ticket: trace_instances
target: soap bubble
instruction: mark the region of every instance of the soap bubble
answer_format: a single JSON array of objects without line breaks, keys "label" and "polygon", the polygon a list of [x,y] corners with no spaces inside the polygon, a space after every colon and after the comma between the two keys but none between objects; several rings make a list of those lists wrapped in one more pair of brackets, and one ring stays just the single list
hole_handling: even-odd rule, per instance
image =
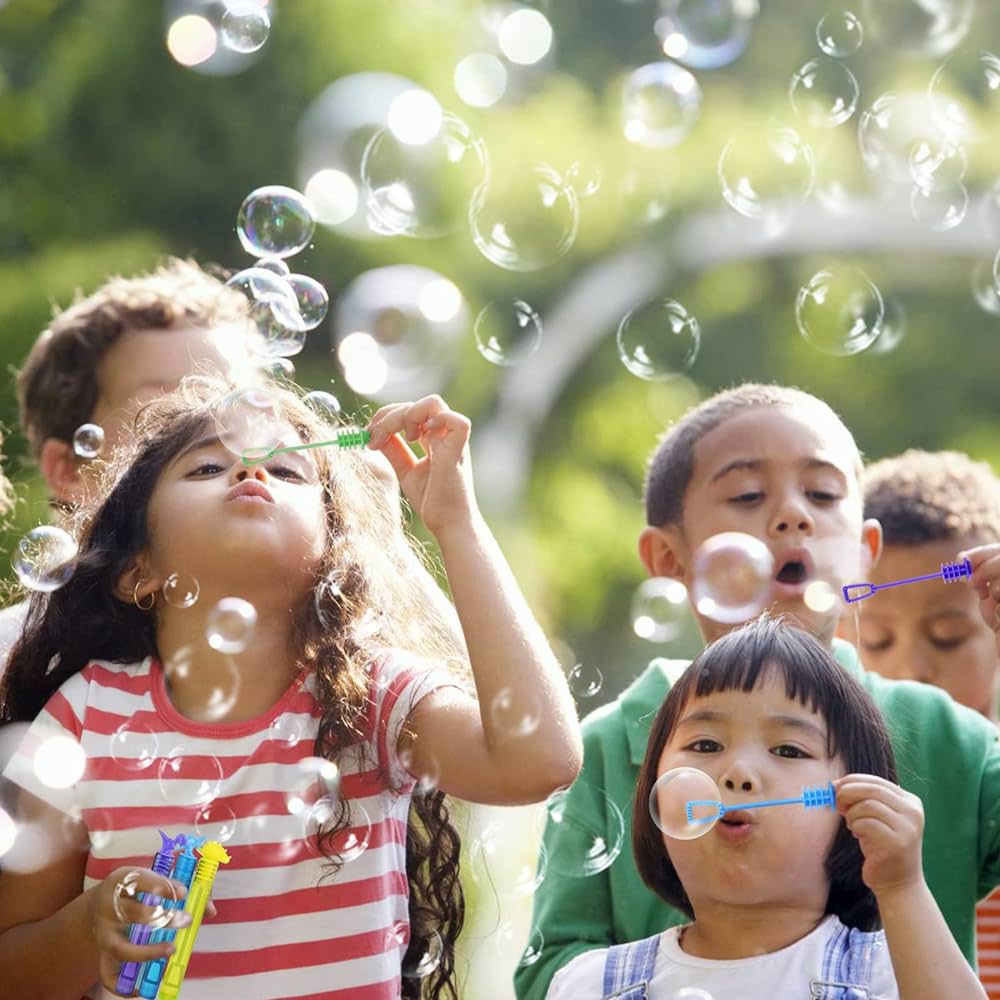
[{"label": "soap bubble", "polygon": [[304,402],[323,418],[332,423],[336,423],[342,409],[339,400],[331,393],[320,390],[308,392],[304,398]]},{"label": "soap bubble", "polygon": [[739,214],[773,224],[785,222],[796,206],[809,196],[815,183],[815,165],[812,150],[793,129],[771,123],[763,133],[752,129],[740,130],[724,147],[718,163],[717,172],[724,200]]},{"label": "soap bubble", "polygon": [[257,367],[259,371],[268,378],[275,380],[293,381],[295,376],[295,366],[287,357],[275,356],[262,359]]},{"label": "soap bubble", "polygon": [[914,55],[939,56],[949,52],[959,44],[968,31],[973,16],[973,0],[862,0],[863,8],[862,19],[874,37],[885,44]]},{"label": "soap bubble", "polygon": [[402,964],[401,973],[404,978],[415,979],[424,978],[432,973],[439,965],[444,953],[444,945],[440,933],[433,930],[431,934],[422,945],[422,951],[405,958]]},{"label": "soap bubble", "polygon": [[505,299],[491,302],[480,311],[474,323],[473,330],[478,351],[487,361],[500,366],[513,366],[521,363],[537,351],[541,341],[542,326],[540,317],[528,303],[520,299]]},{"label": "soap bubble", "polygon": [[303,738],[305,731],[305,726],[303,721],[299,716],[288,713],[281,713],[271,724],[268,731],[268,739],[288,747],[293,747]]},{"label": "soap bubble", "polygon": [[631,603],[631,618],[633,630],[636,635],[651,642],[664,643],[677,638],[681,631],[683,622],[688,612],[687,589],[680,581],[664,577],[653,577],[642,582],[636,590]]},{"label": "soap bubble", "polygon": [[169,575],[164,582],[162,592],[164,599],[168,605],[178,608],[184,609],[192,607],[198,599],[200,588],[198,581],[189,574],[176,572]]},{"label": "soap bubble", "polygon": [[568,672],[568,681],[571,692],[576,698],[583,699],[594,697],[601,691],[604,679],[603,674],[598,667],[578,663]]},{"label": "soap bubble", "polygon": [[160,761],[157,772],[159,792],[162,802],[175,806],[205,805],[219,796],[223,778],[223,767],[216,755],[192,754],[183,745],[173,749]]},{"label": "soap bubble", "polygon": [[658,778],[651,790],[649,801],[650,814],[657,828],[668,837],[680,840],[691,840],[702,836],[711,830],[718,820],[717,809],[707,806],[691,806],[692,821],[688,821],[688,802],[707,802],[716,803],[720,801],[719,788],[715,781],[703,771],[690,767],[677,767],[667,771]]},{"label": "soap bubble", "polygon": [[232,654],[243,652],[253,635],[257,619],[257,612],[253,605],[243,599],[235,597],[225,597],[208,613],[206,639],[211,647],[221,653]]},{"label": "soap bubble", "polygon": [[888,92],[881,95],[860,116],[858,128],[859,147],[864,165],[877,180],[899,186],[908,194],[913,184],[913,159],[924,143],[932,151],[939,149],[948,138],[936,124],[931,102],[926,93],[901,93]]},{"label": "soap bubble", "polygon": [[789,94],[793,109],[811,125],[823,128],[831,128],[841,125],[853,115],[857,108],[859,93],[858,83],[852,72],[842,63],[826,58],[817,58],[806,63],[793,75],[789,87]]},{"label": "soap bubble", "polygon": [[710,69],[728,65],[741,55],[748,43],[754,19],[758,12],[758,0],[661,0],[662,16],[656,21],[655,29],[665,54],[691,67]]},{"label": "soap bubble", "polygon": [[963,183],[959,182],[947,188],[924,188],[916,186],[911,190],[910,204],[913,217],[919,224],[934,231],[946,231],[955,227],[963,221],[968,211],[969,199],[968,191]]},{"label": "soap bubble", "polygon": [[485,144],[457,116],[445,114],[437,131],[421,143],[403,142],[388,128],[377,131],[367,145],[361,162],[361,175],[367,207],[384,232],[420,238],[436,238],[458,230],[464,223],[467,206],[489,179],[489,163]]},{"label": "soap bubble", "polygon": [[90,423],[84,423],[75,430],[73,437],[73,447],[74,453],[79,459],[90,460],[97,458],[101,452],[104,445],[105,437],[103,428],[96,424]]},{"label": "soap bubble", "polygon": [[935,143],[926,139],[921,139],[912,146],[909,158],[910,177],[916,186],[926,191],[952,188],[960,183],[967,173],[968,159],[964,147],[947,141]]},{"label": "soap bubble", "polygon": [[290,273],[290,268],[286,261],[280,257],[262,257],[255,262],[254,267],[270,271],[280,277],[287,277]]},{"label": "soap bubble", "polygon": [[878,289],[862,271],[853,267],[839,267],[820,270],[798,292],[795,309],[798,328],[805,340],[826,354],[837,356],[847,356],[859,353],[872,345],[881,332],[884,316],[884,302]]},{"label": "soap bubble", "polygon": [[493,264],[511,271],[535,271],[549,266],[566,254],[575,242],[579,225],[579,207],[576,193],[552,167],[542,164],[515,168],[481,189],[470,205],[469,218],[473,240],[478,250]]},{"label": "soap bubble", "polygon": [[974,299],[979,307],[985,312],[995,315],[1000,315],[1000,289],[993,273],[993,264],[989,261],[984,260],[976,263],[971,274],[971,283]]},{"label": "soap bubble", "polygon": [[818,24],[816,31],[817,41],[821,50],[828,55],[835,58],[844,58],[853,54],[861,47],[864,33],[862,23],[854,13],[848,10],[835,10],[823,16]]},{"label": "soap bubble", "polygon": [[508,900],[523,899],[532,896],[544,880],[548,869],[548,855],[544,843],[539,840],[531,841],[538,846],[537,862],[533,859],[524,860],[522,853],[508,850],[509,838],[505,837],[504,829],[490,823],[469,845],[469,866],[463,869],[479,886]]},{"label": "soap bubble", "polygon": [[558,791],[549,797],[545,805],[548,823],[553,828],[558,827],[560,848],[558,855],[549,855],[549,871],[557,875],[576,878],[585,878],[607,870],[620,854],[624,842],[625,824],[621,810],[601,789],[593,788],[600,806],[585,815],[571,807],[568,790]]},{"label": "soap bubble", "polygon": [[226,286],[242,293],[250,304],[250,315],[263,335],[267,336],[274,321],[287,328],[304,328],[298,299],[295,291],[287,279],[271,270],[255,266],[236,272],[226,282]]},{"label": "soap bubble", "polygon": [[158,755],[158,736],[150,724],[134,716],[114,730],[110,740],[110,756],[123,768],[132,772],[139,772],[149,767]]},{"label": "soap bubble", "polygon": [[285,279],[296,297],[297,305],[298,329],[311,330],[319,326],[327,315],[329,300],[325,287],[319,282],[309,276],[301,274],[291,274]]},{"label": "soap bubble", "polygon": [[895,298],[884,298],[884,304],[885,312],[881,330],[870,350],[873,355],[884,355],[896,349],[902,342],[905,337],[906,327],[906,319],[905,312],[899,300]]},{"label": "soap bubble", "polygon": [[541,957],[544,947],[544,937],[540,929],[536,928],[530,932],[529,938],[518,962],[518,967],[522,968],[530,966],[536,963]]},{"label": "soap bubble", "polygon": [[[327,850],[333,852],[345,864],[358,859],[369,846],[372,832],[372,821],[366,809],[355,801],[350,803],[350,826],[339,831],[330,839]],[[318,829],[320,824],[326,824],[334,815],[332,811],[333,799],[325,798],[319,800],[310,812],[307,824],[307,844],[313,845],[315,834],[309,835],[310,831]]]},{"label": "soap bubble", "polygon": [[525,690],[516,691],[508,687],[501,690],[494,698],[490,706],[490,716],[494,727],[500,737],[505,740],[525,738],[535,732],[540,724],[542,712],[537,697],[532,692]]},{"label": "soap bubble", "polygon": [[283,258],[296,254],[308,245],[313,236],[315,221],[312,207],[302,194],[288,186],[270,185],[256,189],[246,197],[240,207],[237,220],[237,234],[244,249],[255,257],[275,256]]},{"label": "soap bubble", "polygon": [[711,537],[698,548],[694,555],[692,594],[698,613],[715,621],[731,624],[743,623],[756,616],[762,609],[767,599],[774,577],[774,563],[772,554],[765,543],[755,537],[739,532],[724,532]]},{"label": "soap bubble", "polygon": [[633,71],[625,82],[622,101],[622,115],[624,134],[628,141],[648,147],[659,148],[677,145],[687,136],[700,116],[702,93],[695,77],[687,70],[673,63],[659,62],[645,65]]},{"label": "soap bubble", "polygon": [[146,896],[139,889],[141,874],[137,869],[126,873],[116,884],[113,893],[112,902],[115,913],[121,923],[125,924],[130,922],[124,906],[125,900],[136,900],[150,904],[150,912],[143,922],[152,929],[168,928],[179,911],[175,907],[176,891],[168,880],[166,891],[153,897],[157,902],[151,905],[151,901],[137,898],[141,895]]},{"label": "soap bubble", "polygon": [[630,373],[648,381],[661,381],[669,379],[689,369],[697,356],[701,338],[700,325],[676,299],[654,299],[630,311],[620,322],[616,335],[616,342],[619,358]]},{"label": "soap bubble", "polygon": [[221,22],[221,39],[226,48],[239,53],[250,53],[258,51],[266,43],[270,29],[270,20],[266,9],[256,3],[233,0],[227,3]]},{"label": "soap bubble", "polygon": [[236,831],[238,822],[235,812],[232,807],[225,803],[216,801],[208,803],[201,808],[195,818],[194,824],[196,835],[224,844],[231,840]]},{"label": "soap bubble", "polygon": [[928,91],[936,121],[949,137],[958,142],[997,138],[1000,133],[1000,57],[991,52],[970,49],[959,53],[939,68],[932,77]]},{"label": "soap bubble", "polygon": [[592,165],[585,164],[580,161],[575,161],[566,172],[565,179],[577,194],[578,198],[586,198],[595,194],[599,191],[602,181],[602,175],[600,169]]},{"label": "soap bubble", "polygon": [[234,455],[241,456],[246,449],[269,450],[282,443],[279,411],[276,403],[268,391],[260,386],[249,386],[234,390],[221,400],[215,411],[215,424],[220,443]]},{"label": "soap bubble", "polygon": [[63,529],[50,525],[41,525],[28,532],[20,541],[12,559],[12,565],[22,585],[28,590],[48,593],[56,590],[66,584],[74,572],[78,550],[77,542]]}]

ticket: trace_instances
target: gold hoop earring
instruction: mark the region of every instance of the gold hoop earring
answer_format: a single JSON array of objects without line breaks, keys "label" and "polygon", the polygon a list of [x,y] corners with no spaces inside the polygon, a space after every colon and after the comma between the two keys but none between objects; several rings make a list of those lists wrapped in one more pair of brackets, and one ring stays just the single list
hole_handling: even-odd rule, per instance
[{"label": "gold hoop earring", "polygon": [[142,604],[138,595],[139,588],[149,581],[140,579],[136,584],[133,590],[133,604],[142,611],[147,611],[152,609],[156,601],[156,595],[155,591],[148,594],[149,604],[147,605]]}]

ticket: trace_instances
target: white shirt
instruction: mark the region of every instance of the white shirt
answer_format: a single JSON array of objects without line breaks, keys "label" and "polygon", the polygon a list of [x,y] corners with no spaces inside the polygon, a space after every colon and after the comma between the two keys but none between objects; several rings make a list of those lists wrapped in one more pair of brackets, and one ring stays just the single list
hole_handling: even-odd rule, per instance
[{"label": "white shirt", "polygon": [[[798,941],[778,951],[748,958],[729,960],[710,960],[686,954],[679,945],[681,927],[673,927],[661,933],[652,978],[648,984],[648,1000],[672,1000],[683,987],[701,989],[714,1000],[775,1000],[779,998],[805,998],[810,996],[810,983],[814,981],[836,982],[836,976],[824,970],[824,959],[834,938],[847,930],[836,916],[830,914],[810,933]],[[607,949],[598,949],[578,956],[556,974],[546,996],[547,1000],[601,1000]],[[898,1000],[899,996],[883,932],[872,934],[874,954],[868,987],[870,1000]]]}]

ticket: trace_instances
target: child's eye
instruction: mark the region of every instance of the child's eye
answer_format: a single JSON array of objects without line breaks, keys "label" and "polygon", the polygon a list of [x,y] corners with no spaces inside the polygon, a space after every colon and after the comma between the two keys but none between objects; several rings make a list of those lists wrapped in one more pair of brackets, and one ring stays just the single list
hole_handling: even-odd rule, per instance
[{"label": "child's eye", "polygon": [[730,502],[736,504],[751,504],[757,502],[763,498],[763,493],[758,491],[751,491],[742,493],[730,498]]},{"label": "child's eye", "polygon": [[301,481],[305,479],[299,470],[287,465],[276,465],[267,469],[270,474],[279,478],[296,480]]},{"label": "child's eye", "polygon": [[791,758],[810,758],[809,754],[797,746],[786,744],[782,744],[773,748],[772,751],[776,756]]},{"label": "child's eye", "polygon": [[942,650],[949,650],[957,648],[965,642],[967,637],[961,636],[952,638],[932,638],[931,642],[935,648]]},{"label": "child's eye", "polygon": [[838,494],[820,490],[808,491],[807,495],[815,502],[822,503],[832,503],[837,502],[840,498]]},{"label": "child's eye", "polygon": [[684,748],[697,753],[710,753],[719,751],[723,748],[717,741],[707,738],[702,738],[694,741]]},{"label": "child's eye", "polygon": [[867,652],[880,652],[888,650],[892,644],[892,640],[887,638],[876,641],[869,640],[862,638],[860,644],[863,650]]},{"label": "child's eye", "polygon": [[189,475],[213,475],[224,471],[223,466],[217,462],[211,461],[206,461],[199,464],[189,472]]}]

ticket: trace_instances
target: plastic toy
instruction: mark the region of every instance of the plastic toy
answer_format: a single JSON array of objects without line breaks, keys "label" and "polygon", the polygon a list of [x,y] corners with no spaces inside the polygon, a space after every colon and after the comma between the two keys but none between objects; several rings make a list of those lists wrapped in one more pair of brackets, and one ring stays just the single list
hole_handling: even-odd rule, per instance
[{"label": "plastic toy", "polygon": [[[844,599],[847,603],[851,603],[863,600],[882,590],[906,584],[938,579],[951,582],[972,576],[973,569],[969,559],[965,559],[960,562],[948,563],[943,563],[939,572],[881,584],[861,583],[846,585],[842,587]],[[857,588],[869,588],[862,593],[854,594],[850,593]]]},{"label": "plastic toy", "polygon": [[[686,816],[688,824],[701,824],[713,822],[732,812],[741,812],[766,807],[797,804],[801,804],[807,809],[828,807],[832,811],[835,807],[835,792],[832,782],[824,786],[806,787],[800,796],[792,798],[768,800],[751,803],[727,805],[718,800],[688,800],[686,804]],[[697,808],[707,808],[711,810],[707,815],[695,817],[694,813]]]},{"label": "plastic toy", "polygon": [[363,447],[370,439],[371,435],[367,430],[346,428],[337,432],[335,438],[331,440],[288,446],[279,446],[271,448],[246,449],[242,455],[242,462],[246,467],[266,461],[279,454],[322,447],[337,447],[342,449]]}]

